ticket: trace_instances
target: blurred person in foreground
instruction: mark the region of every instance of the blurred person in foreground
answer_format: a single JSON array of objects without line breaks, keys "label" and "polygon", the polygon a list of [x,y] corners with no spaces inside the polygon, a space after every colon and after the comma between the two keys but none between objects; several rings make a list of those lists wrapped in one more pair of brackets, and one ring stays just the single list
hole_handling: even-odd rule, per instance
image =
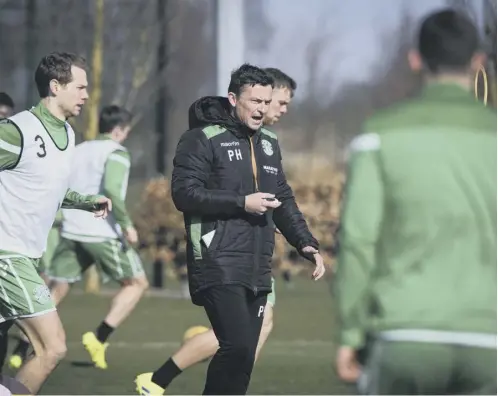
[{"label": "blurred person in foreground", "polygon": [[[8,118],[13,114],[15,106],[13,99],[5,92],[0,92],[0,120]],[[7,355],[8,345],[8,338],[8,336],[0,337],[0,373],[3,368],[4,363]]]},{"label": "blurred person in foreground", "polygon": [[[274,246],[275,226],[279,228],[286,239],[304,256],[317,264],[312,278],[316,280],[323,276],[324,267],[318,246],[297,206],[282,169],[280,148],[275,134],[262,127],[271,104],[274,78],[263,69],[246,64],[233,72],[228,90],[228,98],[214,97],[201,98],[192,105],[189,112],[189,129],[181,138],[176,151],[172,181],[172,194],[175,205],[184,215],[188,237],[188,272],[192,302],[204,307],[220,345],[209,365],[203,394],[245,394],[249,385],[267,302],[267,297],[271,290],[271,262]],[[157,372],[139,375],[135,381],[140,394],[162,394],[167,374],[161,367]]]},{"label": "blurred person in foreground", "polygon": [[109,338],[114,331],[131,313],[148,287],[148,283],[141,260],[133,247],[138,241],[138,236],[125,204],[130,168],[130,154],[122,143],[128,138],[131,128],[132,114],[122,107],[111,105],[101,109],[99,120],[99,135],[97,139],[79,144],[75,148],[70,186],[86,194],[102,194],[112,199],[114,211],[105,221],[97,220],[87,212],[63,210],[61,240],[55,251],[51,265],[46,274],[51,281],[50,288],[55,302],[58,306],[69,292],[71,285],[82,279],[82,275],[91,265],[96,264],[104,280],[111,278],[121,286],[112,300],[110,307],[103,321],[92,331],[84,333],[81,340],[96,368],[107,369],[106,353]]},{"label": "blurred person in foreground", "polygon": [[8,94],[4,92],[0,92],[0,120],[7,118],[8,118],[12,115],[13,115],[15,105],[13,100]]},{"label": "blurred person in foreground", "polygon": [[[497,164],[496,113],[474,98],[473,83],[475,74],[486,58],[479,48],[477,29],[467,17],[452,10],[444,10],[427,16],[418,32],[418,48],[409,53],[409,62],[414,71],[425,73],[426,85],[420,96],[381,112],[366,123],[365,132],[352,141],[349,169],[340,236],[340,250],[336,280],[341,320],[340,345],[336,358],[337,373],[344,381],[357,382],[360,393],[371,394],[496,394],[497,372],[496,336],[497,264]],[[364,348],[367,333],[371,338],[363,368],[358,362],[357,350]]]},{"label": "blurred person in foreground", "polygon": [[[213,356],[219,348],[219,344],[213,329],[204,333],[196,335],[183,344],[180,349],[173,354],[162,367],[155,371],[151,380],[164,389],[179,375],[188,368]],[[268,111],[265,115],[263,121],[264,127],[273,125],[279,121],[280,117],[286,114],[290,103],[294,95],[297,85],[295,81],[289,76],[280,70],[275,68],[266,68],[265,71],[274,79],[274,87],[272,91],[271,102]],[[263,322],[254,360],[257,360],[261,350],[273,328],[273,310],[276,301],[275,286],[275,282],[272,277],[272,292],[268,295],[263,320]]]},{"label": "blurred person in foreground", "polygon": [[70,189],[70,172],[73,155],[75,135],[67,119],[79,115],[88,97],[87,86],[86,63],[84,59],[70,53],[55,52],[43,57],[35,71],[35,80],[41,101],[33,108],[16,114],[0,122],[0,282],[2,289],[0,296],[0,317],[2,336],[7,336],[7,330],[14,322],[26,334],[35,351],[17,373],[16,379],[35,395],[66,353],[65,332],[48,288],[38,272],[39,261],[45,251],[49,233],[59,208],[78,209],[94,212],[94,216],[105,218],[113,205],[109,199],[100,195],[83,195]]}]

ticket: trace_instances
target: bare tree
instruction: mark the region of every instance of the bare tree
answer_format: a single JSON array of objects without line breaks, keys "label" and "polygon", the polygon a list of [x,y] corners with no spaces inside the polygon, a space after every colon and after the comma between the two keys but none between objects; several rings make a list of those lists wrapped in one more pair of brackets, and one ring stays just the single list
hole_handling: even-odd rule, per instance
[{"label": "bare tree", "polygon": [[[25,70],[24,55],[24,50],[25,30],[23,26],[25,22],[25,17],[24,6],[21,2],[14,0],[3,0],[1,4],[0,13],[0,46],[1,50],[0,63],[0,91],[5,91],[13,98],[16,104],[16,108],[23,108],[25,99],[27,70]],[[12,34],[15,30],[16,34]]]},{"label": "bare tree", "polygon": [[171,36],[170,57],[173,61],[168,65],[166,76],[171,97],[171,104],[170,121],[168,125],[170,131],[168,135],[169,143],[168,152],[170,159],[179,137],[188,127],[188,119],[187,114],[190,104],[201,96],[214,93],[216,70],[215,24],[206,21],[214,21],[214,9],[211,2],[204,0],[192,2],[178,2],[177,13],[170,24]]},{"label": "bare tree", "polygon": [[104,43],[103,41],[104,29],[104,0],[94,0],[95,6],[94,19],[95,17],[94,30],[94,39],[92,51],[92,59],[91,68],[92,86],[86,112],[87,116],[87,124],[84,132],[84,136],[86,140],[96,139],[98,132],[98,124],[99,112],[101,104],[102,90],[102,83]]}]

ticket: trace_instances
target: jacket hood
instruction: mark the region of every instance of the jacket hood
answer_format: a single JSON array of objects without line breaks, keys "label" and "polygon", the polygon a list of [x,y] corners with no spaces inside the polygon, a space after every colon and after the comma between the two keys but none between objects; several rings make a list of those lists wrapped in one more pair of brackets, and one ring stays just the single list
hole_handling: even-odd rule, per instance
[{"label": "jacket hood", "polygon": [[206,96],[197,100],[190,106],[188,115],[189,129],[199,128],[203,128],[209,125],[219,125],[233,132],[237,135],[251,134],[255,132],[249,128],[235,117],[231,115],[231,106],[227,97],[217,96]]},{"label": "jacket hood", "polygon": [[189,129],[202,128],[208,125],[221,125],[226,126],[234,121],[230,115],[230,105],[228,98],[219,96],[206,96],[195,101],[189,108]]}]

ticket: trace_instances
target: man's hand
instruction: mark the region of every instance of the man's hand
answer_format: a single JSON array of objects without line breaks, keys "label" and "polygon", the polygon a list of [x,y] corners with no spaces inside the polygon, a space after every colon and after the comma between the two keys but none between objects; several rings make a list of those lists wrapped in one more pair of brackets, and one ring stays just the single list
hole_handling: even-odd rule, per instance
[{"label": "man's hand", "polygon": [[245,197],[245,208],[246,212],[261,215],[268,211],[266,210],[278,208],[282,203],[276,199],[274,194],[258,192]]},{"label": "man's hand", "polygon": [[124,230],[124,235],[128,243],[132,244],[133,245],[137,243],[138,243],[138,234],[136,229],[132,226],[128,227]]},{"label": "man's hand", "polygon": [[325,268],[323,259],[318,250],[313,247],[309,246],[307,246],[302,249],[302,252],[308,255],[313,255],[312,259],[316,266],[315,270],[313,273],[312,277],[315,281],[320,279],[325,273]]},{"label": "man's hand", "polygon": [[361,371],[361,367],[358,362],[355,349],[347,346],[341,346],[338,350],[336,356],[336,367],[339,378],[343,381],[353,383],[357,381],[360,375]]},{"label": "man's hand", "polygon": [[105,197],[101,196],[103,197],[98,197],[95,201],[93,210],[91,211],[93,212],[95,217],[105,219],[112,210],[112,202],[109,198]]}]

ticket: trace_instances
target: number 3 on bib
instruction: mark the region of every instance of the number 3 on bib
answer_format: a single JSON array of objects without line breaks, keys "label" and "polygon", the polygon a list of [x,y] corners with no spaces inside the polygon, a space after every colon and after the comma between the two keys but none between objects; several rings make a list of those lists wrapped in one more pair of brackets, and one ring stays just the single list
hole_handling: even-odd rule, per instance
[{"label": "number 3 on bib", "polygon": [[46,152],[45,143],[43,139],[40,135],[38,135],[35,137],[35,141],[40,143],[39,148],[41,150],[36,153],[39,158],[41,158],[45,157],[47,153]]}]

